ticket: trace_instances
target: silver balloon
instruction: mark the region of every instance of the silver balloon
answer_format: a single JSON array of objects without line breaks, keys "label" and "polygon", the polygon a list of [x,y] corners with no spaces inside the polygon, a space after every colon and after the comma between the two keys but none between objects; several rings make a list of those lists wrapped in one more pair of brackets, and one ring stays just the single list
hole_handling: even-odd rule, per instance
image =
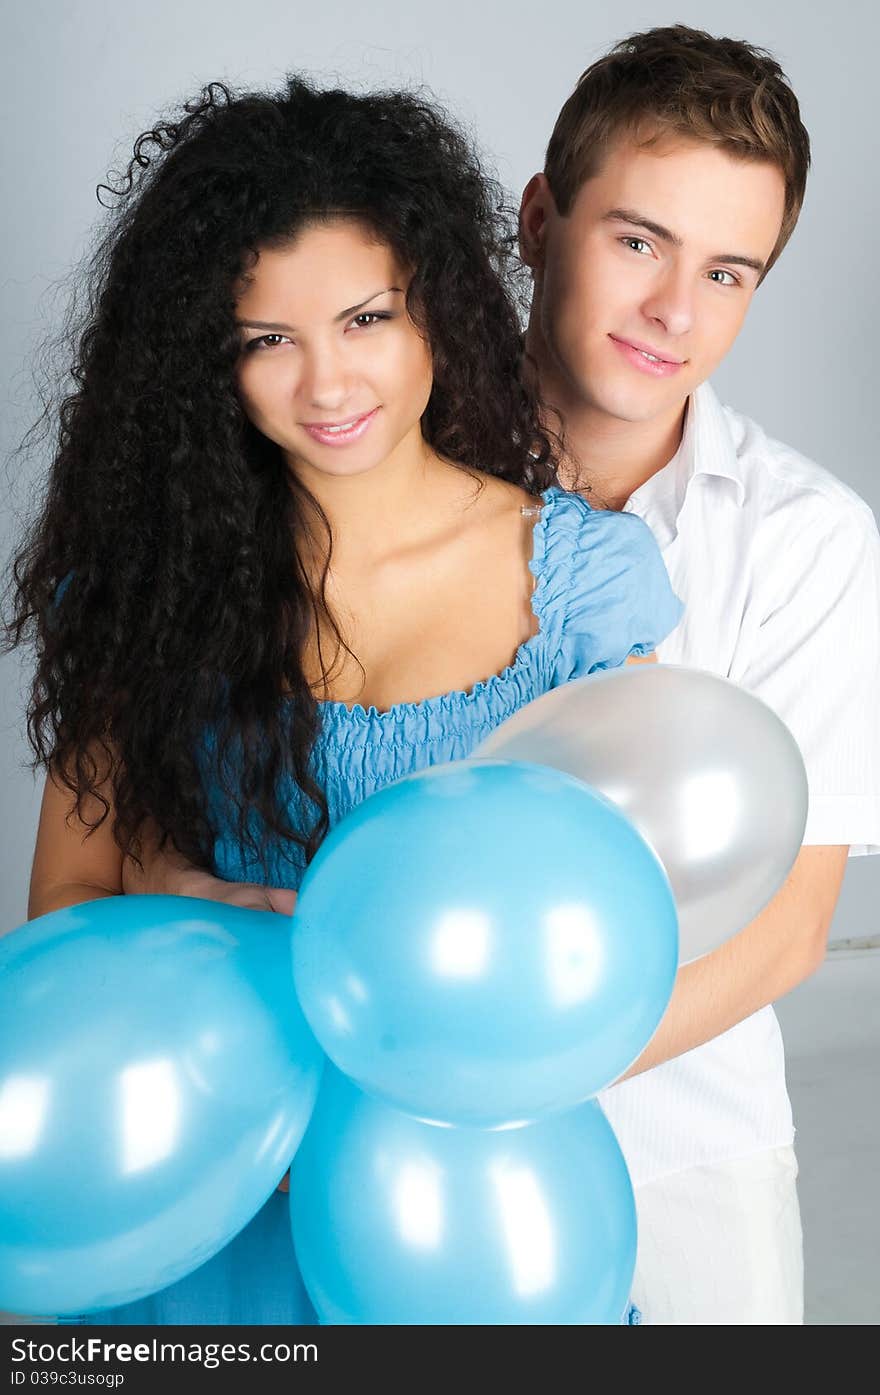
[{"label": "silver balloon", "polygon": [[801,847],[806,819],[808,796],[806,773],[799,749],[787,727],[766,704],[728,680],[697,669],[660,664],[633,666],[570,682],[530,703],[492,733],[473,755],[531,762],[563,770],[593,786],[620,807],[659,854],[673,887],[679,912],[681,964],[702,956],[749,923],[781,887]]}]

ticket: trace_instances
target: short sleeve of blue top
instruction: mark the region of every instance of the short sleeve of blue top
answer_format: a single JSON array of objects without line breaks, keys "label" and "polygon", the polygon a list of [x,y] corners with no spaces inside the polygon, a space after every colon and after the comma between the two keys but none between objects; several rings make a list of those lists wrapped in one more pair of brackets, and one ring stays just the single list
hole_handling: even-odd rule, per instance
[{"label": "short sleeve of blue top", "polygon": [[[548,490],[534,528],[531,570],[536,580],[531,602],[540,628],[521,645],[508,668],[465,692],[450,692],[415,704],[398,704],[386,712],[329,702],[321,705],[322,729],[314,751],[314,770],[327,795],[331,824],[385,784],[430,765],[466,757],[489,732],[533,698],[572,679],[622,664],[629,655],[650,653],[679,620],[682,608],[673,593],[657,546],[648,528],[634,515],[592,510],[582,499],[556,488]],[[249,1225],[213,1259],[175,1284],[143,1300],[78,1321],[88,1324],[251,1323],[313,1323],[315,1319],[295,1264],[285,1198],[276,1192]],[[248,865],[233,837],[220,836],[215,845],[216,871],[229,880],[266,880],[262,867]],[[270,883],[297,888],[304,869],[296,847],[276,862]],[[287,791],[295,816],[297,790]]]},{"label": "short sleeve of blue top", "polygon": [[[539,695],[572,679],[621,665],[629,656],[649,654],[678,622],[683,608],[673,593],[658,547],[649,529],[636,515],[592,509],[581,497],[556,487],[546,491],[533,531],[530,569],[536,579],[531,603],[540,628],[520,646],[509,667],[466,691],[450,692],[415,703],[399,703],[387,711],[333,702],[321,703],[321,731],[312,755],[314,773],[327,798],[331,827],[376,789],[425,767],[466,757],[494,728]],[[266,872],[245,860],[237,840],[222,835],[215,844],[216,872],[228,880],[266,881]],[[299,849],[291,845],[270,864],[269,884],[297,888],[305,869]],[[292,786],[285,794],[292,817],[296,820],[298,793]],[[219,827],[224,827],[222,810],[214,809]]]}]

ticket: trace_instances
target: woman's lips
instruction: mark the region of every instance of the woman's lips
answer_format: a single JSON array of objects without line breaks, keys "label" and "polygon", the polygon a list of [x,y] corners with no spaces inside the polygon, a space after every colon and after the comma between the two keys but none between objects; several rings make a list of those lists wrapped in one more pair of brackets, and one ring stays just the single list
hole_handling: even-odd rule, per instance
[{"label": "woman's lips", "polygon": [[361,439],[369,428],[379,409],[377,406],[369,412],[358,416],[346,419],[338,423],[302,423],[303,429],[316,441],[324,445],[339,446],[351,444]]},{"label": "woman's lips", "polygon": [[664,359],[646,347],[609,335],[609,337],[616,348],[635,368],[653,377],[667,377],[675,374],[684,366],[683,362]]}]

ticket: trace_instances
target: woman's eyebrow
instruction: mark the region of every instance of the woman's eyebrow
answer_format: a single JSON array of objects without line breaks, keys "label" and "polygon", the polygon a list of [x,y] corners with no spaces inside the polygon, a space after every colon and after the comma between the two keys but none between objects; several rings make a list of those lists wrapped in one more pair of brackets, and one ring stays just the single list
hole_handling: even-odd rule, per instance
[{"label": "woman's eyebrow", "polygon": [[[355,314],[381,295],[391,292],[402,293],[402,288],[391,286],[377,291],[358,303],[345,309],[333,318],[336,323],[348,318]],[[284,333],[290,333],[295,332],[295,326],[283,323],[242,319],[237,322],[240,327],[259,329],[271,332]]]},{"label": "woman's eyebrow", "polygon": [[395,286],[391,286],[378,291],[374,293],[366,299],[342,311],[335,317],[337,321],[345,320],[356,313],[381,295],[391,292],[398,293],[402,293],[402,289]]}]

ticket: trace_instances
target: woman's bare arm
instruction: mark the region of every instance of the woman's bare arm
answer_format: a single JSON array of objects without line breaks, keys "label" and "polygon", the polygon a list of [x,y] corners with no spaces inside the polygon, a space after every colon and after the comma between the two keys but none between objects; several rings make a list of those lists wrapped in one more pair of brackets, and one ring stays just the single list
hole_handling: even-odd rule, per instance
[{"label": "woman's bare arm", "polygon": [[[122,893],[122,854],[113,836],[113,806],[104,786],[102,790],[110,803],[110,811],[101,825],[92,831],[76,813],[74,795],[50,773],[45,783],[30,882],[28,909],[29,919],[72,905]],[[100,814],[103,807],[95,797],[89,797],[85,802],[83,811],[88,821]]]}]

